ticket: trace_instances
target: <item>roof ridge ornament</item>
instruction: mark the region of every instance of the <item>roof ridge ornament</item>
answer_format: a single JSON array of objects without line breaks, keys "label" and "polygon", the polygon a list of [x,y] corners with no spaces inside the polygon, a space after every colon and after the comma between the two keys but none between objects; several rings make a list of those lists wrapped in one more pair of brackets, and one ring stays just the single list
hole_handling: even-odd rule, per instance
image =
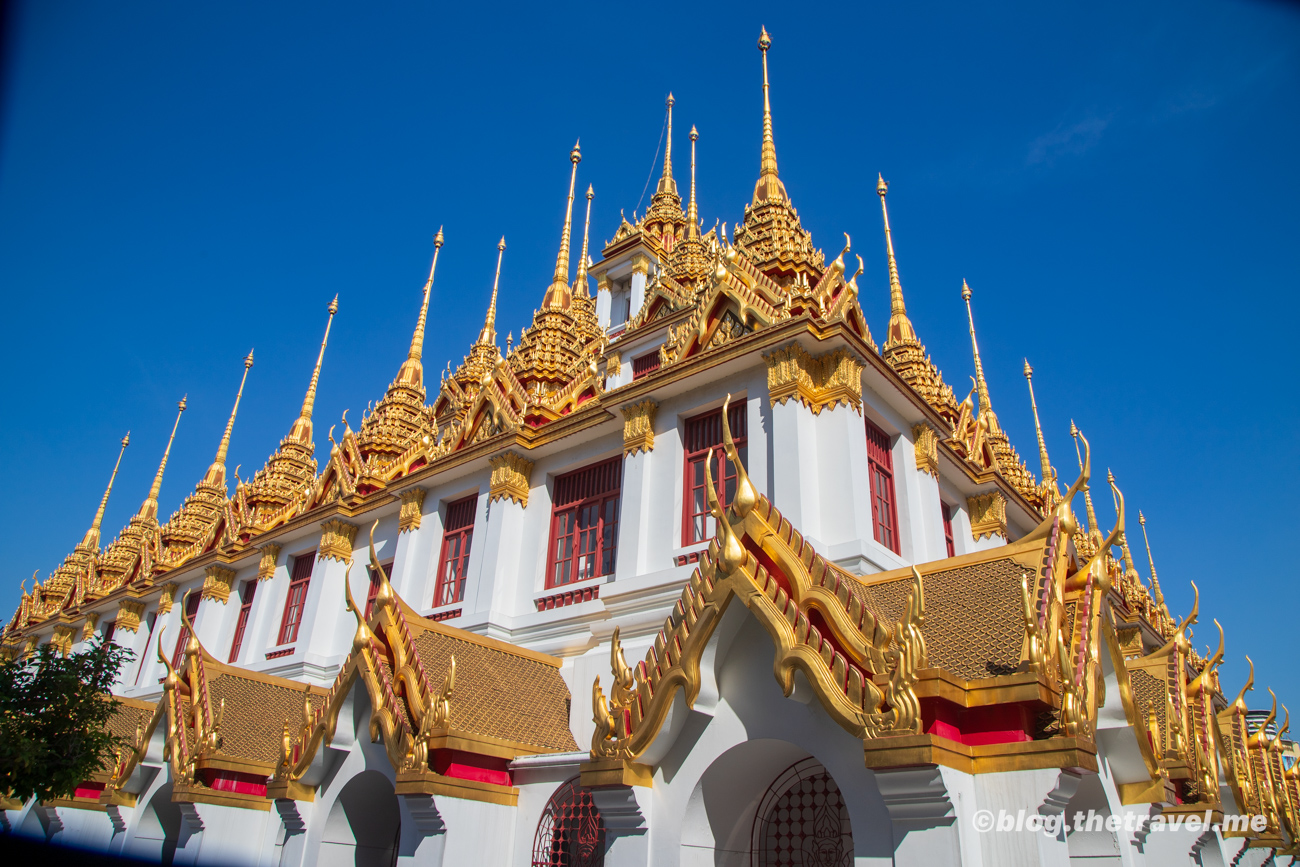
[{"label": "roof ridge ornament", "polygon": [[163,475],[169,458],[169,454],[175,437],[181,415],[187,407],[187,394],[178,402],[178,410],[170,436],[147,497],[142,504],[136,518],[148,521],[156,521],[159,506],[158,501]]}]

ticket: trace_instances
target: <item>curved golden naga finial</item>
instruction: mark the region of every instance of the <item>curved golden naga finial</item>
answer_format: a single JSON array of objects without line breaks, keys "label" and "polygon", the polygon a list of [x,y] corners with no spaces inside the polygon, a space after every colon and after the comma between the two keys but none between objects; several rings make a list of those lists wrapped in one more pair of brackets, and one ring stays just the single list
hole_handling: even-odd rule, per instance
[{"label": "curved golden naga finial", "polygon": [[[1094,508],[1091,497],[1089,488],[1086,486],[1082,489],[1085,496],[1086,512],[1088,519],[1088,531],[1097,531],[1098,525]],[[1079,450],[1078,441],[1081,435],[1073,420],[1071,420],[1071,434],[1075,441],[1076,455],[1079,455]],[[1083,463],[1083,459],[1080,455],[1079,461],[1081,468]]]},{"label": "curved golden naga finial", "polygon": [[1223,628],[1216,618],[1213,622],[1218,629],[1219,637],[1219,647],[1206,663],[1202,670],[1188,687],[1188,694],[1192,696],[1199,695],[1211,682],[1215,668],[1222,662],[1225,648],[1225,637]]},{"label": "curved golden naga finial", "polygon": [[590,183],[586,194],[587,204],[582,247],[574,284],[574,288],[580,296],[585,298],[590,296],[587,277],[588,271],[588,244],[592,201],[594,197],[594,188]]},{"label": "curved golden naga finial", "polygon": [[168,442],[153,481],[148,495],[137,514],[137,517],[149,521],[155,521],[159,506],[158,502],[163,476],[169,457],[170,449],[174,441],[180,418],[187,406],[187,394],[178,402],[178,410]]},{"label": "curved golden naga finial", "polygon": [[369,535],[369,562],[370,568],[379,578],[380,585],[377,591],[372,612],[395,605],[396,595],[389,580],[387,573],[380,564],[377,555],[374,542],[374,535],[379,522],[377,519],[372,524]]},{"label": "curved golden naga finial", "polygon": [[339,308],[337,294],[327,307],[328,313],[327,325],[318,352],[318,357],[315,363],[299,416],[292,427],[289,437],[305,446],[311,446],[313,436],[312,415],[325,351],[333,319]]},{"label": "curved golden naga finial", "polygon": [[[1118,542],[1122,551],[1126,575],[1131,575],[1136,580],[1138,576],[1136,568],[1132,558],[1130,549],[1127,540],[1126,532],[1121,532]],[[1114,476],[1112,471],[1108,468],[1107,473],[1108,481],[1112,487],[1113,497],[1115,489]],[[1116,501],[1116,507],[1118,510],[1118,504]]]},{"label": "curved golden naga finial", "polygon": [[203,482],[224,488],[226,483],[225,466],[231,435],[248,373],[254,362],[253,349],[249,353],[243,361],[244,371],[236,398],[222,436],[216,455],[205,476]]},{"label": "curved golden naga finial", "polygon": [[669,193],[676,196],[677,190],[672,171],[672,110],[675,103],[674,96],[670,93],[666,99],[667,117],[667,128],[663,172],[657,187],[657,193]]},{"label": "curved golden naga finial", "polygon": [[1057,485],[1057,474],[1049,458],[1039,417],[1032,381],[1033,369],[1026,358],[1024,362],[1023,372],[1028,384],[1031,401],[1031,406],[1035,424],[1043,483],[1053,496],[1059,496]]},{"label": "curved golden naga finial", "polygon": [[498,257],[489,307],[485,318],[485,322],[476,343],[485,346],[495,346],[496,335],[495,326],[499,281],[504,250],[506,249],[506,243],[503,235],[497,245]]},{"label": "curved golden naga finial", "polygon": [[1149,564],[1151,575],[1153,600],[1158,608],[1165,609],[1165,601],[1161,591],[1156,572],[1146,529],[1146,522],[1143,513],[1139,511],[1139,522],[1142,528],[1146,550],[1148,555]]},{"label": "curved golden naga finial", "polygon": [[428,278],[423,288],[422,303],[407,358],[400,367],[397,379],[401,383],[415,387],[423,387],[422,354],[429,304],[440,250],[444,243],[444,234],[441,226],[434,238],[435,250]]},{"label": "curved golden naga finial", "polygon": [[108,484],[96,512],[91,525],[78,547],[89,550],[99,549],[100,530],[105,510],[125,449],[129,444],[129,430],[121,440],[119,455],[117,459]]},{"label": "curved golden naga finial", "polygon": [[569,283],[569,255],[573,206],[577,167],[581,159],[580,142],[576,142],[569,155],[572,165],[565,220],[552,283],[545,294],[542,305],[543,309],[566,309],[570,306],[571,294]]},{"label": "curved golden naga finial", "polygon": [[181,619],[188,633],[188,637],[185,650],[186,657],[202,652],[202,646],[197,636],[197,632],[187,610],[189,597],[194,593],[192,588],[183,593],[180,609]]},{"label": "curved golden naga finial", "polygon": [[1240,713],[1245,713],[1248,709],[1245,699],[1246,693],[1254,689],[1254,669],[1253,660],[1247,655],[1245,658],[1249,666],[1249,672],[1248,677],[1239,694],[1231,706]]},{"label": "curved golden naga finial", "polygon": [[712,477],[711,468],[715,449],[710,449],[708,458],[705,462],[706,500],[711,514],[715,520],[716,532],[721,538],[719,549],[719,567],[724,574],[731,573],[745,561],[745,551],[737,535],[732,528],[719,501]]},{"label": "curved golden naga finial", "polygon": [[878,173],[878,182],[876,190],[881,202],[889,272],[891,307],[891,315],[884,349],[888,350],[899,344],[919,342],[914,329],[907,315],[892,239],[892,233],[887,209],[886,196],[889,184],[883,180],[883,175]]},{"label": "curved golden naga finial", "polygon": [[1289,730],[1289,710],[1284,703],[1282,706],[1284,713],[1284,720],[1283,724],[1277,731],[1270,744],[1271,748],[1276,749],[1280,747],[1283,735]]},{"label": "curved golden naga finial", "polygon": [[345,606],[347,610],[353,613],[357,620],[357,628],[354,634],[353,645],[353,650],[359,652],[370,647],[374,636],[366,621],[363,608],[358,606],[350,590],[350,572],[353,564],[349,563],[346,570],[344,583],[345,597]]},{"label": "curved golden naga finial", "polygon": [[168,690],[175,689],[179,683],[179,679],[175,670],[166,654],[162,650],[162,645],[166,627],[165,624],[159,628],[159,633],[156,645],[156,654],[157,658],[165,667],[166,674],[164,680],[164,688]]},{"label": "curved golden naga finial", "polygon": [[1155,658],[1170,653],[1176,648],[1184,652],[1188,651],[1189,643],[1185,633],[1187,627],[1197,625],[1199,616],[1199,590],[1195,582],[1190,582],[1194,592],[1194,601],[1190,613],[1178,623],[1173,635],[1165,645],[1143,658]]},{"label": "curved golden naga finial", "polygon": [[691,143],[691,172],[690,191],[687,212],[687,237],[699,237],[699,216],[696,202],[695,187],[696,163],[696,143],[699,137],[696,127],[693,124],[689,136]]},{"label": "curved golden naga finial", "polygon": [[1102,542],[1084,568],[1080,570],[1080,574],[1094,574],[1098,582],[1098,586],[1104,591],[1109,590],[1111,584],[1110,577],[1103,563],[1111,547],[1123,537],[1125,525],[1125,505],[1122,493],[1115,484],[1113,476],[1108,474],[1108,481],[1116,501],[1117,516],[1115,525],[1112,530]]},{"label": "curved golden naga finial", "polygon": [[747,470],[740,458],[734,443],[729,424],[729,405],[731,398],[730,392],[723,401],[722,414],[723,447],[737,474],[736,487],[731,504],[731,508],[739,520],[746,517],[758,501],[758,494],[747,474]]},{"label": "curved golden naga finial", "polygon": [[1275,722],[1278,703],[1277,698],[1272,689],[1268,687],[1268,691],[1272,699],[1272,706],[1269,714],[1247,741],[1247,747],[1264,748],[1268,746],[1267,728]]},{"label": "curved golden naga finial", "polygon": [[998,431],[999,427],[996,415],[992,409],[973,322],[973,315],[970,301],[972,294],[967,282],[964,278],[961,295],[966,307],[973,353],[976,378],[976,386],[980,402],[979,417],[985,424],[990,432]]},{"label": "curved golden naga finial", "polygon": [[[1080,491],[1087,492],[1091,469],[1090,445],[1086,438],[1072,423],[1071,430],[1076,440],[1076,450],[1079,456],[1080,473],[1077,479],[1060,499],[1057,505],[1033,531],[1020,541],[1028,541],[1048,537],[1055,520],[1059,518],[1062,532],[1070,536],[1078,531],[1077,521],[1071,506],[1073,499]],[[1083,439],[1083,452],[1078,452],[1078,439]]]},{"label": "curved golden naga finial", "polygon": [[769,91],[769,81],[767,59],[767,52],[771,45],[771,39],[764,26],[758,41],[758,47],[762,55],[763,81],[763,130],[760,177],[755,186],[753,200],[754,205],[769,201],[779,202],[788,200],[785,188],[779,178],[774,140]]}]

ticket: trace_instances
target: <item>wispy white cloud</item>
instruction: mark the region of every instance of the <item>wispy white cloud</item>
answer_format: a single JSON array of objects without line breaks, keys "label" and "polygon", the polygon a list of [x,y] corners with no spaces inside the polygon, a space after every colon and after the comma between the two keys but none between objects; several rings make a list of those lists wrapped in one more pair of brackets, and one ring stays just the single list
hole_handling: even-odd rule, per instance
[{"label": "wispy white cloud", "polygon": [[1101,117],[1093,115],[1071,124],[1062,123],[1053,130],[1034,139],[1029,146],[1025,162],[1029,165],[1051,165],[1062,157],[1082,155],[1097,145],[1111,122],[1111,117]]}]

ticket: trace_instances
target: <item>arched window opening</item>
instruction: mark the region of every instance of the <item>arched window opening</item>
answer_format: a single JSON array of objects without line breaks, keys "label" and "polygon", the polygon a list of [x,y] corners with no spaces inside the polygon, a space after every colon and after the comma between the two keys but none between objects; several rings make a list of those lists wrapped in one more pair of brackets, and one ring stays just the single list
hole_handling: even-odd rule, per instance
[{"label": "arched window opening", "polygon": [[532,867],[604,867],[605,829],[599,812],[588,790],[579,785],[576,776],[562,784],[550,798],[539,821],[533,850]]},{"label": "arched window opening", "polygon": [[755,817],[750,863],[756,867],[802,867],[809,864],[818,867],[851,867],[854,860],[852,835],[847,807],[834,780],[816,759],[808,758],[797,762],[777,777],[765,793]]}]

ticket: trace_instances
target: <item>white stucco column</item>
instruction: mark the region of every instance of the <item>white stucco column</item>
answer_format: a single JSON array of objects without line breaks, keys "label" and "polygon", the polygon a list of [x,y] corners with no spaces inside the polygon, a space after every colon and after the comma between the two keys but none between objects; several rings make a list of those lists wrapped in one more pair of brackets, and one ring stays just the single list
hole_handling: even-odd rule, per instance
[{"label": "white stucco column", "polygon": [[962,847],[959,817],[950,794],[944,769],[931,765],[916,767],[875,771],[875,778],[891,820],[895,867],[927,867],[938,864],[982,865],[977,847]]},{"label": "white stucco column", "polygon": [[646,867],[649,863],[650,850],[649,841],[649,828],[652,790],[636,786],[596,787],[590,791],[605,826],[606,838],[605,863],[622,867]]},{"label": "white stucco column", "polygon": [[821,542],[822,536],[818,447],[813,413],[794,398],[771,407],[772,437],[768,447],[772,450],[772,500],[784,515],[805,537]]},{"label": "white stucco column", "polygon": [[[984,774],[975,776],[975,790],[979,810],[993,817],[992,830],[978,834],[984,862],[989,865],[1013,864],[1069,867],[1070,861],[1064,826],[1066,807],[1079,787],[1081,776],[1069,770],[1041,769]],[[1046,819],[1053,820],[1057,832],[1053,835],[1035,825]]]},{"label": "white stucco column", "polygon": [[488,502],[487,518],[480,572],[469,584],[474,588],[473,595],[467,589],[466,614],[472,609],[475,613],[484,616],[492,612],[514,613],[519,606],[519,596],[529,588],[521,588],[521,554],[519,542],[523,535],[525,520],[525,506],[510,499],[504,498]]},{"label": "white stucco column", "polygon": [[650,483],[654,457],[652,452],[639,450],[634,454],[626,455],[623,460],[623,472],[618,535],[618,556],[616,562],[615,580],[630,578],[651,571],[647,558],[650,504]]},{"label": "white stucco column", "polygon": [[[297,651],[321,657],[328,657],[348,652],[355,622],[354,615],[346,609],[344,586],[345,577],[348,573],[348,565],[332,558],[321,558],[319,556],[314,565],[296,645]],[[364,608],[369,586],[369,579],[363,556],[359,558],[354,551],[350,590],[357,605]],[[348,621],[341,620],[341,616],[347,617]]]},{"label": "white stucco column", "polygon": [[645,293],[651,261],[649,257],[642,254],[638,254],[632,257],[632,271],[630,289],[630,296],[629,321],[635,317],[643,305],[645,298]]}]

